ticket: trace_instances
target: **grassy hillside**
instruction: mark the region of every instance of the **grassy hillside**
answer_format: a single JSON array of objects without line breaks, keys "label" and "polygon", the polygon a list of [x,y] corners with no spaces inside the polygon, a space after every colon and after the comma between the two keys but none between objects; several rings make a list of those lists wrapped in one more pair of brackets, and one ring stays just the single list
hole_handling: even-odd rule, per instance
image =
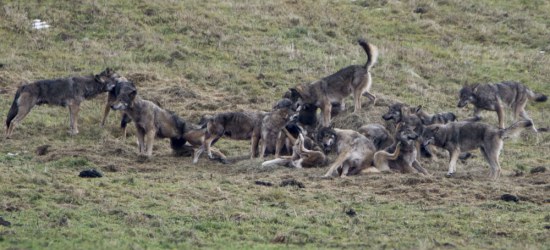
[{"label": "grassy hillside", "polygon": [[[326,168],[300,169],[262,168],[260,160],[242,160],[228,166],[202,159],[194,166],[189,158],[171,155],[168,140],[156,140],[153,159],[145,162],[137,161],[137,149],[134,135],[123,141],[118,127],[120,115],[111,113],[107,128],[99,128],[105,97],[83,103],[80,114],[80,135],[68,136],[68,110],[58,107],[36,106],[8,140],[0,139],[0,216],[12,226],[0,226],[0,249],[99,249],[214,248],[399,248],[430,249],[435,248],[544,249],[550,244],[550,173],[550,135],[525,132],[521,137],[506,142],[500,158],[504,176],[494,182],[487,179],[488,165],[480,156],[459,165],[456,178],[446,179],[447,157],[421,161],[433,176],[388,174],[321,180]],[[399,1],[391,0],[321,1],[176,1],[160,0],[138,1],[43,1],[1,1],[0,14],[0,117],[5,118],[18,85],[25,81],[97,73],[108,66],[137,83],[140,95],[158,102],[192,122],[197,122],[200,115],[239,110],[267,110],[290,87],[328,75],[347,65],[365,63],[367,57],[355,41],[363,36],[380,49],[379,61],[373,68],[373,92],[380,99],[375,107],[364,101],[360,114],[352,114],[352,98],[346,99],[348,110],[333,120],[338,127],[354,129],[365,123],[382,123],[381,115],[394,100],[422,106],[429,112],[453,111],[462,119],[472,114],[472,107],[461,110],[456,107],[460,87],[467,83],[519,80],[535,91],[550,95],[550,18],[550,3],[542,0],[477,1],[473,0]],[[550,102],[530,104],[526,108],[538,127],[550,127]],[[215,145],[229,156],[247,158],[248,143],[222,140]],[[98,168],[106,177],[98,179],[81,179],[76,176],[85,168]],[[304,183],[305,188],[277,187],[281,181],[292,178]],[[31,20],[39,18],[53,26],[46,30],[31,30]],[[504,192],[520,196],[520,203],[508,203],[498,200]],[[496,114],[484,111],[487,123],[496,124]],[[36,155],[36,147],[50,145],[48,154]],[[273,182],[273,187],[254,185],[256,180]],[[531,173],[531,168],[545,166],[545,173]]]}]

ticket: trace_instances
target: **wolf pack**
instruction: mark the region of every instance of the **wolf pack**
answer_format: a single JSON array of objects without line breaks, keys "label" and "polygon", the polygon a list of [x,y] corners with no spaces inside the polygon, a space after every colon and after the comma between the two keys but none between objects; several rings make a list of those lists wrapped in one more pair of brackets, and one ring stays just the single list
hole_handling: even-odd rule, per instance
[{"label": "wolf pack", "polygon": [[[125,139],[127,125],[132,122],[135,126],[139,157],[152,158],[154,139],[169,138],[171,148],[176,152],[185,148],[193,150],[192,162],[197,163],[204,152],[209,159],[229,163],[228,158],[213,145],[221,138],[250,141],[250,158],[260,157],[262,166],[284,166],[293,168],[329,166],[323,177],[345,176],[369,173],[388,172],[431,174],[420,164],[419,157],[432,157],[436,153],[443,154],[447,150],[449,159],[447,178],[455,174],[458,159],[466,159],[472,150],[478,149],[490,167],[489,176],[494,179],[499,178],[501,171],[499,156],[505,140],[528,127],[537,134],[547,129],[537,129],[525,110],[528,101],[545,102],[548,96],[534,92],[519,82],[483,83],[463,86],[459,93],[458,109],[470,104],[475,108],[472,117],[459,121],[453,112],[430,114],[422,106],[412,106],[398,102],[388,105],[388,111],[381,118],[386,121],[385,126],[377,123],[365,124],[356,130],[336,128],[331,119],[346,110],[344,99],[352,95],[355,113],[361,110],[361,99],[364,95],[374,107],[377,97],[370,91],[372,83],[371,69],[377,63],[378,53],[377,47],[361,38],[357,42],[366,53],[367,61],[362,65],[351,65],[341,69],[335,73],[310,83],[299,84],[291,88],[274,104],[269,112],[255,111],[224,112],[212,115],[204,115],[198,124],[190,124],[177,114],[162,107],[157,103],[141,98],[135,83],[109,68],[93,76],[77,76],[26,83],[19,87],[7,115],[5,137],[11,138],[15,128],[25,117],[35,105],[47,104],[68,107],[70,118],[70,135],[78,135],[78,114],[83,101],[107,92],[107,99],[101,124],[105,126],[110,109],[122,112],[121,127]],[[483,122],[480,113],[484,110],[497,112],[498,126]],[[504,114],[507,108],[511,108],[514,122],[506,126]],[[332,160],[327,156],[332,152],[334,156]],[[264,160],[272,155],[272,159]]]}]

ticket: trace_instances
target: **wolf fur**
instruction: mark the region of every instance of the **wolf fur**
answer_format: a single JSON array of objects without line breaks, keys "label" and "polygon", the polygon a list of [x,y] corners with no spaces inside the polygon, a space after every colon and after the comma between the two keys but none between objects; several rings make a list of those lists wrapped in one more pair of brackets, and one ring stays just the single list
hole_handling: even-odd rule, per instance
[{"label": "wolf fur", "polygon": [[276,158],[278,158],[281,152],[286,136],[281,129],[284,129],[294,112],[292,108],[293,104],[290,99],[285,98],[280,100],[273,106],[272,111],[265,115],[262,120],[261,127],[260,152],[259,156],[262,160],[266,153],[274,153]]},{"label": "wolf fur", "polygon": [[[460,108],[464,107],[470,102],[474,107],[474,112],[473,117],[468,120],[475,121],[481,120],[480,114],[481,110],[497,111],[499,126],[501,129],[505,127],[505,116],[504,111],[505,107],[510,107],[514,115],[514,121],[517,121],[518,117],[533,122],[525,110],[525,106],[529,100],[533,100],[536,102],[544,102],[548,99],[546,95],[534,92],[521,83],[512,81],[506,81],[498,83],[466,85],[460,90],[459,97],[459,101],[457,105]],[[532,127],[534,131],[537,131],[534,125]]]},{"label": "wolf fur", "polygon": [[381,150],[392,145],[394,141],[391,134],[389,132],[385,127],[379,124],[366,124],[368,125],[361,126],[357,131],[372,141],[375,146],[376,150]]},{"label": "wolf fur", "polygon": [[428,173],[426,169],[421,166],[417,159],[417,154],[416,143],[419,136],[409,126],[400,125],[398,131],[396,132],[395,139],[396,143],[384,150],[380,150],[374,154],[374,166],[380,171],[395,171],[403,173],[419,173],[427,175]]},{"label": "wolf fur", "polygon": [[341,168],[341,176],[345,178],[350,170],[358,169],[359,170],[366,169],[372,166],[373,156],[376,150],[373,142],[361,134],[353,130],[335,129],[328,127],[320,129],[318,133],[318,139],[322,144],[326,152],[330,151],[334,148],[336,152],[337,156],[336,160],[330,165],[329,169],[323,177],[327,178],[332,176],[335,171]]},{"label": "wolf fur", "polygon": [[427,126],[422,136],[422,147],[426,150],[430,151],[426,146],[432,144],[438,147],[445,149],[449,152],[450,158],[449,168],[447,174],[448,178],[456,173],[456,163],[460,153],[470,151],[479,148],[482,154],[490,165],[490,177],[495,179],[500,176],[501,168],[499,162],[499,157],[503,144],[503,139],[519,132],[524,128],[532,126],[532,121],[519,121],[504,129],[497,128],[482,122],[453,122],[446,124],[436,124]]},{"label": "wolf fur", "polygon": [[361,103],[360,99],[362,95],[365,95],[375,103],[376,97],[369,92],[372,83],[372,79],[370,71],[371,67],[376,63],[378,52],[376,47],[362,39],[357,42],[365,51],[367,55],[367,62],[363,65],[354,65],[348,66],[331,75],[309,84],[302,84],[289,89],[292,100],[312,105],[321,109],[321,126],[326,127],[330,125],[332,107],[332,103],[337,103],[341,104],[344,98],[352,94],[354,101],[354,112],[358,112],[361,108]]},{"label": "wolf fur", "polygon": [[182,149],[186,142],[184,135],[186,131],[186,122],[174,113],[170,111],[161,108],[154,103],[150,101],[142,99],[137,93],[135,85],[131,82],[118,82],[116,88],[116,99],[110,107],[115,110],[121,110],[126,114],[134,121],[137,133],[139,153],[147,157],[151,157],[155,137],[160,138],[170,138],[170,144],[172,149],[176,151]]},{"label": "wolf fur", "polygon": [[218,140],[223,136],[235,140],[251,140],[250,155],[251,153],[250,159],[256,157],[258,150],[258,146],[261,136],[261,127],[263,118],[269,113],[267,112],[224,112],[205,119],[204,123],[206,124],[206,133],[204,143],[202,149],[207,152],[208,156],[212,159],[213,157],[211,147]]},{"label": "wolf fur", "polygon": [[67,107],[68,105],[70,117],[70,134],[75,135],[79,133],[78,126],[78,115],[82,101],[93,98],[100,94],[108,91],[114,87],[115,81],[111,78],[116,73],[108,67],[102,72],[96,75],[90,76],[78,76],[47,80],[41,80],[20,86],[17,91],[7,116],[5,137],[10,139],[16,126],[22,121],[35,105],[40,105],[44,104]]},{"label": "wolf fur", "polygon": [[[281,156],[272,160],[266,161],[262,163],[262,166],[266,167],[279,165],[280,166],[292,167],[296,168],[309,167],[316,167],[325,165],[327,161],[326,156],[322,151],[314,150],[310,150],[305,147],[305,141],[304,136],[300,133],[296,139],[295,139],[291,156]],[[289,137],[293,137],[286,129],[282,129],[287,135]]]}]

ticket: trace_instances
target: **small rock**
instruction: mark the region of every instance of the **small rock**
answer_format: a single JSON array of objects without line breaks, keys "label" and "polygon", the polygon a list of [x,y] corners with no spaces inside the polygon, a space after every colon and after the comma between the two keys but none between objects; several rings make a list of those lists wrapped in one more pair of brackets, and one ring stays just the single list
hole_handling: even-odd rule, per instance
[{"label": "small rock", "polygon": [[542,173],[546,171],[546,167],[544,166],[537,166],[539,167],[532,168],[530,172],[531,174]]},{"label": "small rock", "polygon": [[348,216],[352,217],[356,216],[357,213],[356,212],[354,209],[351,208],[345,211],[345,212]]},{"label": "small rock", "polygon": [[509,202],[511,201],[516,202],[520,201],[519,200],[519,198],[517,196],[509,194],[504,194],[501,196],[501,200]]},{"label": "small rock", "polygon": [[281,182],[280,187],[289,186],[289,185],[294,186],[296,186],[300,188],[305,188],[305,185],[302,183],[294,179],[289,179]]},{"label": "small rock", "polygon": [[103,174],[95,169],[86,169],[88,170],[81,171],[79,175],[79,177],[86,178],[98,178],[103,177]]},{"label": "small rock", "polygon": [[36,148],[36,154],[40,156],[44,155],[48,153],[48,149],[52,146],[47,144],[45,145],[43,145]]},{"label": "small rock", "polygon": [[10,222],[5,220],[1,217],[0,218],[0,225],[7,227],[11,226],[11,223]]},{"label": "small rock", "polygon": [[255,184],[258,185],[269,186],[273,186],[273,184],[269,182],[261,181],[255,181]]}]

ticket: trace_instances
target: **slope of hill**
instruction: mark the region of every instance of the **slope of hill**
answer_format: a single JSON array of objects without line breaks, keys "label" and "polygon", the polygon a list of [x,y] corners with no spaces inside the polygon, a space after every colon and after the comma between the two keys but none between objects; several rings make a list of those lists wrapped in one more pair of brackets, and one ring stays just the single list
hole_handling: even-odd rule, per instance
[{"label": "slope of hill", "polygon": [[[134,249],[202,247],[215,248],[454,248],[543,248],[549,244],[549,172],[530,173],[537,166],[550,167],[550,135],[526,132],[520,137],[506,142],[500,160],[505,174],[497,181],[487,180],[488,166],[481,156],[459,164],[457,178],[443,178],[447,165],[447,156],[422,162],[433,176],[386,174],[327,180],[318,179],[326,169],[262,168],[259,160],[243,160],[228,166],[202,159],[194,166],[190,158],[172,156],[167,140],[156,140],[153,159],[145,162],[138,161],[134,136],[123,141],[118,125],[120,116],[111,114],[106,129],[99,126],[105,98],[100,97],[82,104],[80,116],[80,135],[68,136],[68,111],[59,107],[36,106],[9,140],[0,139],[0,217],[12,224],[0,225],[0,248],[130,248]],[[373,91],[380,99],[375,107],[363,100],[363,111],[352,115],[352,98],[346,98],[348,110],[333,120],[338,127],[354,129],[365,123],[380,123],[388,104],[399,101],[422,106],[430,112],[454,111],[462,120],[471,114],[472,108],[456,109],[459,87],[468,83],[518,80],[537,92],[550,94],[550,18],[550,3],[542,0],[479,1],[471,0],[401,1],[391,0],[321,1],[191,1],[152,0],[148,1],[45,1],[3,1],[0,12],[0,117],[5,118],[18,84],[34,80],[96,73],[108,66],[137,83],[140,95],[156,101],[195,124],[202,115],[225,111],[248,110],[267,110],[289,87],[318,79],[351,64],[363,64],[367,58],[356,42],[361,36],[379,47],[379,60],[373,69]],[[527,110],[539,128],[550,127],[549,102],[528,105]],[[215,145],[232,157],[247,155],[248,143],[222,140]],[[104,179],[78,179],[78,172],[86,168],[98,168],[105,173]],[[281,181],[291,177],[305,183],[305,188],[277,187]],[[517,204],[498,201],[503,193],[511,193],[521,198]],[[52,27],[39,30],[31,30],[33,18],[45,21]],[[487,123],[496,124],[496,114],[484,111]],[[276,187],[255,186],[255,180],[271,181]],[[50,145],[46,155],[36,155],[36,147]]]}]

